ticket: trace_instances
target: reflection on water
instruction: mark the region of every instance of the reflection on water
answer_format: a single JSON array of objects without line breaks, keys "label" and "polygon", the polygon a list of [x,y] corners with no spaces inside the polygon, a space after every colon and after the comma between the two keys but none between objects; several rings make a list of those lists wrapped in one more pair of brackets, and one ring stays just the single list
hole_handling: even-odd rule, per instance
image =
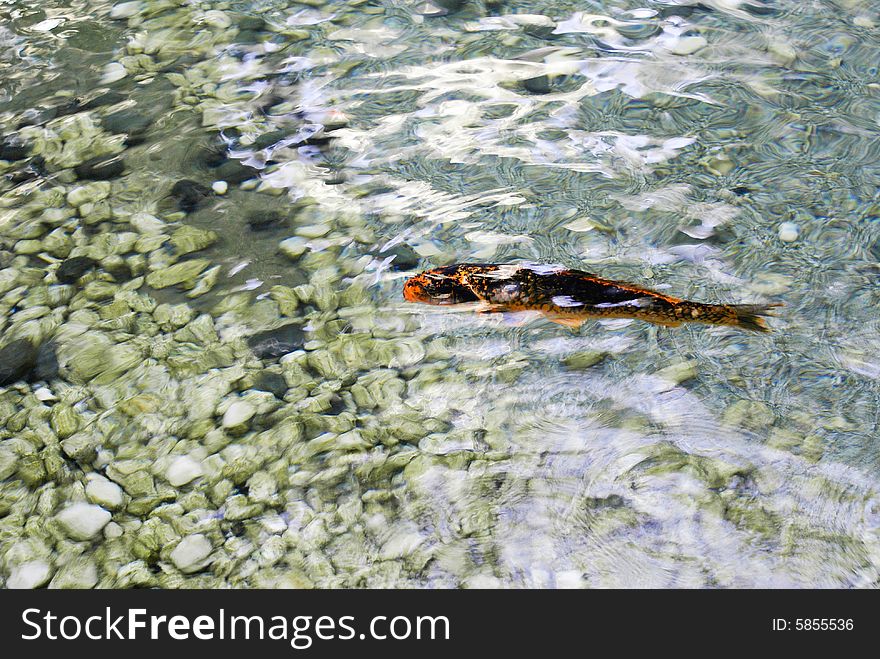
[{"label": "reflection on water", "polygon": [[[56,347],[57,373],[28,374],[0,395],[4,523],[0,567],[8,585],[465,586],[581,587],[876,586],[880,561],[877,424],[880,324],[873,312],[877,300],[880,13],[871,3],[770,1],[451,2],[403,0],[310,3],[264,0],[232,3],[9,3],[0,10],[0,135],[3,139],[0,227],[0,347],[20,338]],[[708,303],[784,303],[766,336],[720,327],[659,328],[632,321],[594,321],[576,333],[534,318],[485,317],[403,303],[402,280],[417,268],[479,260],[561,263]],[[105,178],[81,169],[89,157],[123,157],[125,170]],[[78,255],[93,262],[64,286],[55,265]],[[280,327],[288,348],[274,353],[252,335]],[[93,534],[82,529],[98,506],[113,513]],[[88,502],[91,512],[70,523],[69,502]],[[52,519],[44,530],[26,522],[29,515]]]}]

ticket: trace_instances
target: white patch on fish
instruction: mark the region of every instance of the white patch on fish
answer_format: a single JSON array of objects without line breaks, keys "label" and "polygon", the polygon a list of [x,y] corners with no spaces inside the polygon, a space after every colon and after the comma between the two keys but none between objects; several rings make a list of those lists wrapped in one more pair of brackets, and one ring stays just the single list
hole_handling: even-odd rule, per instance
[{"label": "white patch on fish", "polygon": [[521,267],[541,275],[546,275],[556,273],[565,270],[567,267],[557,264],[542,264],[524,263]]},{"label": "white patch on fish", "polygon": [[[577,307],[584,306],[583,303],[576,300],[570,296],[561,295],[552,297],[552,301],[556,306],[563,307]],[[601,305],[595,305],[598,306],[603,306]]]},{"label": "white patch on fish", "polygon": [[497,269],[483,272],[474,273],[469,276],[493,279],[507,279],[516,275],[520,268],[520,266],[513,264],[499,265]]},{"label": "white patch on fish", "polygon": [[653,302],[653,299],[649,297],[642,297],[615,303],[601,303],[594,305],[597,308],[607,308],[630,307],[644,308],[652,306]]}]

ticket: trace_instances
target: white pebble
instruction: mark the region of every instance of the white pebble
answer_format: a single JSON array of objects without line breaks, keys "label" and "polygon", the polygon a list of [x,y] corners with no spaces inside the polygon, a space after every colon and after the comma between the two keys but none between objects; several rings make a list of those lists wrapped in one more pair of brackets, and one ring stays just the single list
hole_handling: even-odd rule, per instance
[{"label": "white pebble", "polygon": [[124,504],[124,498],[122,488],[115,483],[103,478],[99,478],[90,481],[86,486],[85,490],[87,498],[92,502],[105,508],[112,509],[118,509]]},{"label": "white pebble", "polygon": [[100,80],[100,84],[108,84],[122,79],[127,76],[127,71],[121,63],[114,62],[106,65],[104,69],[104,74]]},{"label": "white pebble", "polygon": [[184,455],[178,457],[173,460],[166,470],[165,476],[167,481],[174,487],[180,487],[203,475],[203,471],[201,463],[188,456]]},{"label": "white pebble", "polygon": [[216,181],[212,183],[212,188],[215,193],[219,195],[224,195],[228,190],[228,185],[226,181],[219,180],[221,181]]},{"label": "white pebble", "polygon": [[104,529],[104,536],[109,539],[117,538],[122,536],[124,532],[123,528],[118,524],[114,522],[110,522]]},{"label": "white pebble", "polygon": [[52,30],[62,24],[65,21],[62,19],[56,18],[54,19],[47,19],[36,24],[31,26],[32,30],[40,32],[47,32]]},{"label": "white pebble", "polygon": [[555,574],[556,587],[560,589],[580,589],[585,587],[585,583],[582,574],[579,570],[568,570],[564,571],[560,571]]},{"label": "white pebble", "polygon": [[131,215],[129,219],[129,223],[138,233],[145,234],[155,234],[162,233],[167,224],[160,219],[146,212],[139,212]]},{"label": "white pebble", "polygon": [[130,1],[128,2],[124,2],[113,6],[110,12],[110,17],[114,19],[119,19],[131,17],[140,12],[142,3],[139,1]]},{"label": "white pebble", "polygon": [[34,395],[38,400],[43,401],[57,400],[57,398],[52,391],[45,387],[41,387],[34,392]]},{"label": "white pebble", "polygon": [[308,247],[307,241],[301,237],[291,237],[280,242],[279,249],[283,254],[292,259],[296,259],[298,258],[307,251]]},{"label": "white pebble", "polygon": [[170,559],[178,569],[185,573],[189,573],[197,571],[206,565],[206,560],[213,548],[210,541],[201,533],[185,537],[170,554]]},{"label": "white pebble", "polygon": [[50,565],[44,561],[39,560],[37,561],[31,561],[17,566],[12,569],[6,583],[7,589],[32,589],[37,588],[45,584],[53,574]]},{"label": "white pebble", "polygon": [[671,53],[678,55],[688,55],[693,53],[707,45],[707,40],[701,36],[687,36],[685,37],[679,37],[671,41],[668,48]]},{"label": "white pebble", "polygon": [[311,225],[304,225],[296,229],[296,234],[308,238],[318,238],[323,236],[330,232],[331,228],[328,224],[315,224]]},{"label": "white pebble", "polygon": [[788,242],[794,242],[799,237],[799,225],[789,222],[784,222],[779,225],[778,235],[781,241]]},{"label": "white pebble", "polygon": [[256,410],[250,403],[243,401],[236,401],[228,408],[223,417],[222,422],[222,426],[226,428],[230,428],[238,426],[248,421],[256,414]]},{"label": "white pebble", "polygon": [[386,541],[381,550],[380,555],[384,560],[391,560],[403,558],[413,553],[424,540],[424,537],[415,531],[403,531],[394,535]]},{"label": "white pebble", "polygon": [[57,515],[56,519],[70,538],[77,540],[87,540],[92,538],[104,528],[111,518],[111,513],[99,506],[85,503],[74,503]]}]

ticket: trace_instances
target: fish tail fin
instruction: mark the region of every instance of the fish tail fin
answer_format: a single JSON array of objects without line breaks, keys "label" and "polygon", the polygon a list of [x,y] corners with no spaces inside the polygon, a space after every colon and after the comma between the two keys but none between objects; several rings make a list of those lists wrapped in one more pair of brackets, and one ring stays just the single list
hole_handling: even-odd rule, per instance
[{"label": "fish tail fin", "polygon": [[769,332],[770,330],[763,317],[768,316],[774,316],[772,309],[783,305],[777,303],[769,304],[755,304],[727,305],[727,307],[732,313],[731,324],[747,330],[761,332]]}]

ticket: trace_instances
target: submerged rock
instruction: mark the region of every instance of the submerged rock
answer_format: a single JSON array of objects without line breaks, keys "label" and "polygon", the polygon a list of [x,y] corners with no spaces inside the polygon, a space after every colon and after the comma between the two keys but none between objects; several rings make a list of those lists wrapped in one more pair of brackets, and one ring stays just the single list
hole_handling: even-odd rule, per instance
[{"label": "submerged rock", "polygon": [[39,155],[32,158],[20,169],[8,175],[10,182],[15,185],[21,184],[35,179],[46,174],[45,165],[45,159]]},{"label": "submerged rock", "polygon": [[27,562],[12,568],[6,583],[6,587],[10,589],[33,589],[41,586],[48,582],[53,572],[51,566],[46,562],[41,560]]},{"label": "submerged rock", "polygon": [[90,558],[84,557],[78,557],[61,567],[49,584],[49,589],[87,589],[92,588],[97,584],[99,579],[97,566]]},{"label": "submerged rock", "polygon": [[86,101],[79,101],[78,106],[80,111],[91,110],[106,106],[113,105],[124,101],[128,98],[123,94],[113,90],[108,90],[94,96],[90,99]]},{"label": "submerged rock", "polygon": [[203,470],[200,462],[187,455],[183,455],[177,457],[170,463],[165,472],[165,478],[173,487],[180,487],[203,475]]},{"label": "submerged rock", "polygon": [[102,127],[107,131],[116,134],[126,134],[127,138],[124,142],[126,146],[135,146],[144,142],[146,138],[145,135],[153,122],[150,118],[131,109],[124,109],[106,116],[101,119]]},{"label": "submerged rock", "polygon": [[122,174],[125,169],[124,163],[121,157],[117,156],[111,157],[100,156],[90,159],[73,168],[79,180],[105,180],[113,178]]},{"label": "submerged rock", "polygon": [[185,261],[150,273],[146,278],[146,283],[153,288],[159,289],[180,284],[194,284],[197,276],[211,264],[207,259],[194,259],[189,261]]},{"label": "submerged rock", "polygon": [[279,243],[279,251],[292,260],[296,260],[308,250],[308,241],[304,238],[299,236],[295,236],[284,240]]},{"label": "submerged rock", "polygon": [[111,513],[100,506],[80,502],[72,504],[60,513],[56,518],[59,523],[69,537],[75,540],[89,540],[99,533],[111,519]]},{"label": "submerged rock", "polygon": [[13,161],[23,160],[29,156],[30,152],[30,147],[18,139],[13,137],[8,137],[4,138],[0,138],[0,160]]},{"label": "submerged rock", "polygon": [[261,359],[275,359],[301,348],[305,341],[305,334],[301,326],[295,323],[290,323],[277,328],[254,334],[248,338],[248,343],[256,356]]},{"label": "submerged rock", "polygon": [[170,241],[175,248],[177,254],[182,255],[205,249],[218,241],[218,235],[215,231],[201,229],[189,226],[183,226],[176,230],[172,235]]},{"label": "submerged rock", "polygon": [[195,572],[201,569],[207,565],[207,560],[213,548],[211,543],[208,538],[201,534],[194,534],[184,538],[170,554],[170,558],[172,562],[181,572],[188,573]]},{"label": "submerged rock", "polygon": [[115,510],[121,508],[124,502],[124,495],[122,487],[102,477],[90,481],[85,488],[86,495],[91,502],[107,509]]},{"label": "submerged rock", "polygon": [[187,179],[183,179],[174,184],[169,194],[177,200],[179,209],[185,212],[191,212],[197,209],[202,203],[206,199],[212,195],[212,191],[209,187],[194,181]]},{"label": "submerged rock", "polygon": [[376,251],[371,253],[377,258],[386,259],[392,256],[394,257],[390,264],[391,268],[398,271],[411,270],[418,266],[420,260],[420,256],[412,247],[405,243],[399,243],[380,252]]},{"label": "submerged rock", "polygon": [[224,414],[222,420],[222,426],[225,428],[234,428],[240,426],[250,420],[256,413],[256,407],[245,401],[236,401],[230,405]]},{"label": "submerged rock", "polygon": [[82,256],[67,258],[59,266],[55,272],[56,277],[59,282],[65,284],[70,284],[74,283],[87,272],[96,266],[96,261],[90,257]]},{"label": "submerged rock", "polygon": [[255,211],[248,214],[245,219],[248,226],[252,231],[265,231],[279,226],[283,224],[286,218],[283,214],[277,211]]},{"label": "submerged rock", "polygon": [[415,10],[418,14],[430,17],[441,17],[459,11],[464,5],[467,0],[427,0],[418,4]]},{"label": "submerged rock", "polygon": [[56,346],[54,341],[48,341],[39,346],[35,365],[30,378],[31,381],[44,381],[48,382],[57,378],[59,374],[59,365],[56,350]]},{"label": "submerged rock", "polygon": [[218,178],[223,180],[230,184],[238,184],[243,182],[256,176],[255,170],[234,159],[228,159],[227,161],[215,169],[214,173]]},{"label": "submerged rock", "polygon": [[270,392],[278,399],[282,399],[288,390],[288,386],[284,377],[280,374],[269,372],[262,372],[257,376],[253,385],[254,389]]},{"label": "submerged rock", "polygon": [[584,350],[565,356],[561,361],[567,368],[576,370],[589,368],[599,363],[605,359],[607,355],[605,352],[592,350]]},{"label": "submerged rock", "polygon": [[0,348],[0,386],[8,385],[23,379],[29,374],[36,364],[38,351],[32,342],[26,339],[18,339]]},{"label": "submerged rock", "polygon": [[228,159],[228,154],[226,144],[212,144],[199,147],[196,153],[198,160],[207,167],[212,169],[222,166]]},{"label": "submerged rock", "polygon": [[269,147],[289,137],[288,131],[282,130],[275,130],[261,135],[255,140],[251,146],[255,150],[261,150]]}]

